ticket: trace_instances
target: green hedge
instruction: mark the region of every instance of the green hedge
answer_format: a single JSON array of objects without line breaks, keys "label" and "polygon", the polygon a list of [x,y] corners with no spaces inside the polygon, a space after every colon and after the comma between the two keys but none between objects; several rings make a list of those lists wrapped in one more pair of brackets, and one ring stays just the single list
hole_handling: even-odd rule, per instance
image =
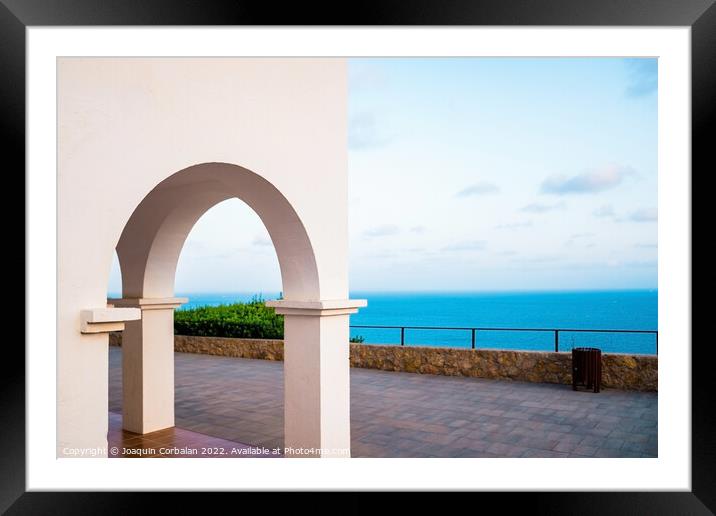
[{"label": "green hedge", "polygon": [[251,301],[246,303],[237,303],[226,305],[202,307],[175,311],[174,322],[174,333],[178,335],[248,338],[283,339],[283,316],[275,314],[274,308],[265,307],[263,299],[255,298]]}]

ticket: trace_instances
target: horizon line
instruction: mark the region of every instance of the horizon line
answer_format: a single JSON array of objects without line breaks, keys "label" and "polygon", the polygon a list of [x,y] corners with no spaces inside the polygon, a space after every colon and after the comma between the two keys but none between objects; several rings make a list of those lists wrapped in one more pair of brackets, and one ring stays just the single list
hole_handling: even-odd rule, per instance
[{"label": "horizon line", "polygon": [[[349,293],[359,293],[363,292],[393,294],[496,294],[565,293],[634,292],[658,292],[658,287],[637,287],[633,288],[585,288],[563,289],[520,289],[490,290],[448,289],[443,290],[435,289],[405,290],[397,289],[393,290],[383,289],[350,289]],[[207,290],[203,291],[177,290],[174,294],[192,294],[197,295],[201,294],[230,295],[240,294],[259,295],[265,293],[283,293],[280,289],[270,289],[260,290],[243,290],[221,291]],[[108,295],[119,295],[119,292],[108,292]]]}]

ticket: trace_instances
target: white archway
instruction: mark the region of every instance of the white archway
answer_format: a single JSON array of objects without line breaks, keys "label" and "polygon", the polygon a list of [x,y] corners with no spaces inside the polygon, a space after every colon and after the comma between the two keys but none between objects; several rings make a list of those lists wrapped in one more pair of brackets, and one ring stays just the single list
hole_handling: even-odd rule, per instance
[{"label": "white archway", "polygon": [[184,242],[200,217],[213,206],[229,198],[237,197],[254,209],[266,226],[277,253],[282,277],[284,300],[269,303],[285,316],[284,359],[285,385],[285,436],[287,455],[306,456],[346,456],[350,449],[348,316],[366,303],[358,301],[320,301],[319,274],[310,240],[300,219],[286,198],[272,185],[259,175],[240,166],[224,163],[206,163],[187,168],[165,179],[148,194],[132,214],[116,246],[121,269],[123,298],[108,300],[111,306],[140,309],[141,319],[126,322],[123,339],[123,428],[143,434],[174,426],[174,355],[173,311],[187,299],[173,297],[176,268]]},{"label": "white archway", "polygon": [[274,186],[259,175],[242,167],[225,163],[206,163],[186,168],[164,180],[149,193],[135,210],[124,229],[117,246],[117,252],[122,272],[123,297],[136,298],[160,298],[173,296],[176,265],[186,238],[198,219],[209,209],[220,202],[233,197],[241,199],[257,213],[268,230],[279,260],[285,300],[320,300],[320,286],[316,260],[310,240],[301,221],[289,202]]},{"label": "white archway", "polygon": [[[174,276],[181,247],[192,225],[207,209],[223,199],[239,197],[254,209],[267,227],[278,255],[285,299],[273,305],[285,318],[285,357],[286,445],[295,447],[345,448],[349,445],[348,317],[361,303],[348,300],[347,147],[347,64],[340,58],[58,58],[58,183],[57,456],[72,456],[72,449],[107,448],[108,332],[124,328],[124,342],[134,342],[133,391],[137,401],[135,422],[140,430],[173,424],[173,415],[162,410],[172,398],[150,395],[173,390],[173,371],[166,365],[172,354],[172,309],[182,301],[174,298]],[[112,255],[116,248],[121,262],[124,296],[108,307],[106,289]]]}]

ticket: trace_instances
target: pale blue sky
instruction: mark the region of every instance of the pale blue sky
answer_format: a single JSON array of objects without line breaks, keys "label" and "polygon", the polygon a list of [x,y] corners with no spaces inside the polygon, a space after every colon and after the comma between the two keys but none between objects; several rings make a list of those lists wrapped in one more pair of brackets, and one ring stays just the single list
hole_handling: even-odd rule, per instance
[{"label": "pale blue sky", "polygon": [[[352,290],[544,290],[657,288],[657,63],[656,59],[574,58],[385,58],[349,60],[350,277]],[[178,265],[176,291],[181,292],[280,291],[280,275],[275,253],[259,218],[242,202],[231,199],[208,211],[192,231]],[[119,291],[119,274],[115,262],[108,290]]]}]

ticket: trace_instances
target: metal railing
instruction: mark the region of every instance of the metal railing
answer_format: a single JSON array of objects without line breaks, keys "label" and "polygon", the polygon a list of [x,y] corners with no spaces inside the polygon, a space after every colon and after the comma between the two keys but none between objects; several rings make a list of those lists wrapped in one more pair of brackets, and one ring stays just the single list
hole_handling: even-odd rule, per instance
[{"label": "metal railing", "polygon": [[653,334],[655,337],[655,348],[657,356],[658,354],[658,330],[634,330],[612,329],[588,329],[546,328],[521,328],[467,327],[443,327],[421,326],[395,326],[373,325],[351,325],[350,328],[381,329],[400,329],[400,345],[405,346],[405,330],[436,330],[459,331],[469,331],[471,334],[471,348],[476,350],[476,344],[477,332],[501,331],[504,332],[552,332],[554,335],[554,351],[559,353],[559,340],[560,332],[565,333],[610,333],[633,334]]}]

